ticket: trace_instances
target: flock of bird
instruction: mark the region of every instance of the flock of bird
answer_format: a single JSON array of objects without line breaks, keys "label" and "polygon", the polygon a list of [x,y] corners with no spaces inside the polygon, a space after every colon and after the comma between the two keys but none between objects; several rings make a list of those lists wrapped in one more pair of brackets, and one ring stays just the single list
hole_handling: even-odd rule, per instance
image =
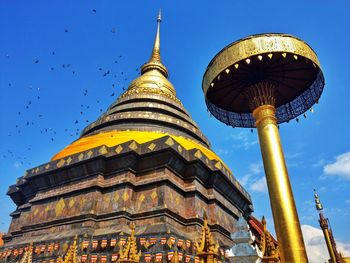
[{"label": "flock of bird", "polygon": [[[45,118],[55,118],[55,116],[46,116],[45,111],[45,107],[40,107],[40,104],[43,99],[41,88],[29,85],[28,89],[31,93],[31,97],[22,108],[17,110],[17,117],[13,127],[6,135],[15,140],[24,133],[29,132],[33,133],[33,130],[28,130],[31,128],[38,130],[40,138],[48,138],[48,142],[54,142],[57,135],[63,133],[70,137],[78,138],[81,131],[90,121],[86,116],[86,111],[91,110],[100,114],[104,112],[105,105],[102,105],[101,100],[94,97],[94,104],[91,103],[92,99],[84,100],[90,94],[89,89],[85,88],[82,92],[81,97],[77,103],[80,107],[77,113],[69,117],[73,118],[70,125],[57,129],[50,127],[45,127]],[[125,89],[125,85],[128,79],[123,71],[116,72],[110,68],[99,67],[96,69],[99,76],[103,78],[112,78],[115,80],[111,86],[112,90],[109,94],[110,97],[115,97]],[[4,149],[0,148],[0,159],[7,161],[14,161],[19,166],[24,166],[29,169],[32,164],[27,156],[23,156],[23,152],[19,155],[13,149]],[[49,66],[48,71],[60,71],[58,70],[70,71],[72,75],[79,75],[72,62],[68,62],[54,66]],[[43,63],[40,58],[33,58],[33,66],[39,65]],[[113,60],[114,64],[118,64],[124,58],[121,54]],[[24,147],[28,153],[33,150],[33,146],[29,144]],[[47,56],[58,56],[60,52],[52,51]],[[69,28],[64,28],[64,34],[70,34]],[[117,32],[116,28],[112,26],[111,33],[114,34]],[[9,81],[8,86],[12,89],[15,84]],[[90,12],[96,14],[98,10],[94,9]],[[34,104],[40,112],[33,110]],[[11,56],[7,54],[4,58],[11,59]],[[139,73],[139,68],[134,69]],[[100,94],[102,96],[107,94]]]}]

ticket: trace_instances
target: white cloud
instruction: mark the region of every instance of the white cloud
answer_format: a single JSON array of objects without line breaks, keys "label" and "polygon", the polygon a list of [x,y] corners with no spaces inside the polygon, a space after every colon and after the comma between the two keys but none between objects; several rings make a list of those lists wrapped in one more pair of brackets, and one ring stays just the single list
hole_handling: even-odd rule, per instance
[{"label": "white cloud", "polygon": [[252,175],[251,174],[248,174],[244,175],[241,179],[240,177],[239,181],[242,185],[243,186],[245,187],[247,184]]},{"label": "white cloud", "polygon": [[319,160],[312,164],[312,167],[316,168],[319,167],[324,166],[325,162],[325,160],[323,159],[319,159]]},{"label": "white cloud", "polygon": [[239,182],[244,186],[248,185],[248,183],[252,183],[252,181],[256,181],[256,175],[258,175],[262,173],[263,169],[263,165],[261,161],[258,162],[249,164],[248,173],[243,176],[244,177],[239,178]]},{"label": "white cloud", "polygon": [[235,144],[234,147],[235,148],[237,149],[242,148],[245,150],[248,150],[249,148],[258,144],[257,136],[251,135],[246,131],[240,131],[239,133],[231,135],[232,139],[233,139],[240,142],[239,144]]},{"label": "white cloud", "polygon": [[344,153],[337,156],[336,155],[335,162],[324,166],[324,172],[326,175],[337,176],[344,179],[350,180],[350,151],[345,153]]},{"label": "white cloud", "polygon": [[[315,263],[328,262],[329,255],[322,231],[321,229],[308,225],[302,225],[301,228],[303,235],[307,253],[309,259],[309,263]],[[341,252],[345,256],[350,256],[350,243],[344,243],[336,241],[338,252]]]},{"label": "white cloud", "polygon": [[250,187],[251,190],[254,191],[262,193],[267,193],[268,191],[267,187],[266,178],[267,177],[263,176],[257,180],[253,183],[252,184]]},{"label": "white cloud", "polygon": [[252,174],[259,174],[261,173],[263,169],[263,165],[262,162],[256,162],[258,163],[254,163],[250,164],[249,169]]},{"label": "white cloud", "polygon": [[257,161],[259,162],[251,163],[248,168],[248,173],[246,174],[241,178],[239,180],[242,185],[245,186],[249,185],[249,189],[256,192],[263,193],[268,193],[266,179],[263,169],[263,164],[261,161]]}]

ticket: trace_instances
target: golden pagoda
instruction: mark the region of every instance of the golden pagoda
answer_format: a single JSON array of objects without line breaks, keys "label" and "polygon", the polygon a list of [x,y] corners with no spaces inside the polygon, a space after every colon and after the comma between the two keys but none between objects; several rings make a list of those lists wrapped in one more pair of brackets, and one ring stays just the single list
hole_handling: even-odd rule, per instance
[{"label": "golden pagoda", "polygon": [[[74,262],[80,258],[82,263],[109,263],[118,261],[139,262],[150,262],[151,258],[158,262],[167,262],[167,256],[176,251],[177,255],[188,263],[193,263],[196,253],[192,244],[201,226],[199,218],[203,217],[204,211],[208,211],[203,230],[206,239],[211,236],[208,221],[217,228],[214,235],[218,243],[203,241],[198,244],[199,252],[214,260],[219,246],[223,249],[230,247],[232,243],[230,235],[234,230],[234,224],[240,216],[248,216],[253,212],[251,197],[235,178],[230,170],[211,148],[209,142],[176,95],[176,90],[168,78],[168,70],[162,62],[160,52],[160,32],[161,16],[159,12],[155,39],[150,58],[142,67],[141,74],[131,82],[128,88],[98,119],[87,126],[82,132],[79,138],[53,156],[51,160],[36,167],[31,168],[10,187],[7,193],[16,205],[16,210],[11,214],[12,220],[8,231],[4,237],[4,246],[0,248],[0,253],[11,248],[21,248],[32,242],[38,245],[38,253],[33,254],[33,261],[51,263],[65,253],[71,240],[76,237],[63,262]],[[131,223],[137,225],[137,236],[133,227],[128,241],[120,234],[127,232]],[[0,255],[0,263],[7,259]],[[118,249],[117,243],[124,244],[122,248]],[[167,240],[171,240],[171,246],[167,246]],[[75,243],[82,239],[81,245]],[[11,254],[10,259],[16,258]],[[140,258],[140,249],[143,254]]]}]

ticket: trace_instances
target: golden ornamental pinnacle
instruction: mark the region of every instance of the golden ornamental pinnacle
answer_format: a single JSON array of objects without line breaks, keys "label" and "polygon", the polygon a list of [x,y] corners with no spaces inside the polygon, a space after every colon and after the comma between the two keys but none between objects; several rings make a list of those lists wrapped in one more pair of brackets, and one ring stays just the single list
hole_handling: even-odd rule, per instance
[{"label": "golden ornamental pinnacle", "polygon": [[124,247],[120,246],[119,254],[120,252],[119,262],[122,263],[137,263],[140,261],[141,253],[141,249],[139,252],[137,249],[137,244],[135,236],[135,227],[134,223],[131,223],[130,227],[131,229],[131,234],[128,238],[127,244]]},{"label": "golden ornamental pinnacle", "polygon": [[78,258],[78,252],[77,239],[77,235],[75,235],[73,243],[70,246],[64,258],[64,261],[60,256],[57,260],[58,263],[80,263],[80,261]]},{"label": "golden ornamental pinnacle", "polygon": [[318,195],[316,191],[316,189],[314,189],[314,193],[316,208],[318,211],[322,211],[323,209],[323,207]]},{"label": "golden ornamental pinnacle", "polygon": [[168,72],[166,68],[162,63],[161,61],[160,50],[160,24],[162,20],[161,15],[161,11],[159,11],[157,19],[157,29],[153,47],[152,51],[151,56],[148,62],[142,66],[141,71],[142,74],[150,70],[152,70],[156,69],[159,71],[166,77],[168,76]]},{"label": "golden ornamental pinnacle", "polygon": [[279,257],[279,253],[278,248],[273,240],[273,238],[268,230],[267,230],[265,217],[263,217],[261,221],[261,222],[263,226],[263,232],[260,237],[259,248],[263,255],[262,262],[268,263],[273,262],[280,262]]},{"label": "golden ornamental pinnacle", "polygon": [[27,251],[24,254],[21,260],[20,259],[20,263],[32,263],[32,257],[33,247],[33,243],[30,243],[30,244]]},{"label": "golden ornamental pinnacle", "polygon": [[160,10],[157,19],[157,29],[153,47],[152,50],[150,59],[141,68],[141,76],[132,81],[130,85],[126,91],[118,98],[118,102],[132,96],[139,96],[143,94],[160,95],[168,98],[176,102],[182,104],[176,96],[176,92],[173,86],[167,78],[168,76],[168,70],[163,64],[161,60],[160,47],[160,32],[161,14]]},{"label": "golden ornamental pinnacle", "polygon": [[196,250],[196,254],[199,258],[200,259],[200,263],[211,263],[216,262],[220,255],[219,252],[219,246],[217,242],[214,239],[210,231],[210,229],[208,225],[207,220],[206,214],[204,214],[204,222],[201,230],[201,234],[200,238],[198,242],[196,241],[194,242],[194,246]]},{"label": "golden ornamental pinnacle", "polygon": [[278,124],[286,122],[303,114],[313,106],[320,98],[324,85],[324,78],[315,52],[304,42],[290,35],[282,34],[262,34],[248,37],[230,44],[217,54],[209,64],[203,78],[203,89],[208,109],[217,119],[228,125],[235,127],[257,128],[264,167],[279,248],[281,262],[308,262],[296,208],[278,130]]}]

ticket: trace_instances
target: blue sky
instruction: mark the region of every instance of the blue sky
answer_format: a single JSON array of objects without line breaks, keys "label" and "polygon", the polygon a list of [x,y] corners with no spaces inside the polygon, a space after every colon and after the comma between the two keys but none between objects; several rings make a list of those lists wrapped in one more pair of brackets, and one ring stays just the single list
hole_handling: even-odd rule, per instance
[{"label": "blue sky", "polygon": [[[300,218],[302,224],[318,228],[317,214],[314,208],[312,188],[317,188],[325,208],[325,213],[330,218],[335,238],[346,245],[350,243],[349,219],[350,213],[350,116],[348,75],[350,68],[350,26],[350,1],[240,1],[159,1],[1,1],[0,6],[0,67],[1,109],[0,179],[0,231],[7,231],[10,220],[9,214],[16,208],[6,194],[7,188],[28,169],[47,161],[57,152],[78,137],[76,133],[106,109],[139,73],[138,68],[149,59],[156,28],[155,20],[159,7],[164,12],[161,33],[161,48],[162,58],[170,73],[170,81],[174,84],[178,96],[211,142],[213,148],[222,158],[253,197],[255,215],[259,218],[265,214],[271,227],[273,222],[264,182],[260,151],[256,132],[251,133],[249,129],[231,128],[210,117],[207,113],[201,88],[202,77],[209,62],[215,54],[228,44],[248,35],[267,32],[280,32],[292,34],[306,41],[317,53],[324,72],[326,83],[324,92],[313,114],[309,113],[297,123],[293,121],[280,127],[281,136]],[[110,74],[103,76],[109,70]]]}]

